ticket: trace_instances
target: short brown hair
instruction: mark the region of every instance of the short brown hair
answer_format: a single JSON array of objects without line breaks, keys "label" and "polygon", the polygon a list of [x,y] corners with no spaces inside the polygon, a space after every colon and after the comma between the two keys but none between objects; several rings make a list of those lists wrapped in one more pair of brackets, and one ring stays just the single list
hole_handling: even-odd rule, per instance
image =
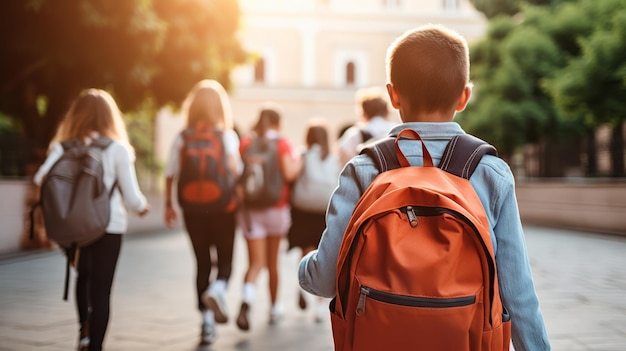
[{"label": "short brown hair", "polygon": [[384,90],[377,87],[371,87],[367,88],[362,88],[357,91],[356,95],[357,105],[361,110],[365,119],[369,120],[370,119],[378,116],[383,117],[387,117],[388,113],[388,103],[384,96],[386,96]]},{"label": "short brown hair", "polygon": [[409,110],[414,113],[448,112],[455,108],[464,89],[469,84],[469,50],[466,40],[456,32],[440,25],[429,24],[406,32],[395,40],[388,49],[386,62],[388,82],[392,84]]}]

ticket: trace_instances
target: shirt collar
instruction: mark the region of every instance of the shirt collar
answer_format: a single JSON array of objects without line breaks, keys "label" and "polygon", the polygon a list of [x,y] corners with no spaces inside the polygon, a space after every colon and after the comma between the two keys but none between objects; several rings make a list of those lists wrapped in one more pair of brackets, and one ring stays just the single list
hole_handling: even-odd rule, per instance
[{"label": "shirt collar", "polygon": [[389,134],[391,136],[397,136],[401,130],[409,128],[417,131],[423,139],[449,139],[456,135],[465,134],[465,133],[459,124],[455,122],[409,122],[400,124],[392,128]]}]

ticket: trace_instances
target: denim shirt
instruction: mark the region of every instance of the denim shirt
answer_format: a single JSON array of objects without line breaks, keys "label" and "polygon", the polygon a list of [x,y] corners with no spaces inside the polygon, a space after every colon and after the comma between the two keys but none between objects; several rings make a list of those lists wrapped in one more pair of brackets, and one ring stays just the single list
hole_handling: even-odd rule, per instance
[{"label": "denim shirt", "polygon": [[[509,167],[503,160],[491,155],[485,155],[469,180],[486,210],[491,229],[491,237],[496,258],[496,262],[502,301],[511,315],[513,344],[517,351],[534,350],[551,350],[534,285],[532,274],[526,251],[525,241],[516,198],[514,177]],[[318,248],[302,258],[298,267],[299,283],[303,289],[315,295],[326,297],[335,297],[336,267],[338,254],[344,233],[357,202],[378,173],[376,166],[367,155],[358,155],[351,159],[344,167],[340,175],[339,184],[331,197],[326,215],[327,226],[322,235]],[[437,123],[411,122],[398,125],[391,130],[389,135],[395,137],[402,129],[409,128],[416,130],[423,139],[435,165],[439,164],[442,155],[449,140],[455,135],[466,133],[456,122]],[[421,142],[410,140],[401,140],[398,145],[412,165],[422,166]]]}]

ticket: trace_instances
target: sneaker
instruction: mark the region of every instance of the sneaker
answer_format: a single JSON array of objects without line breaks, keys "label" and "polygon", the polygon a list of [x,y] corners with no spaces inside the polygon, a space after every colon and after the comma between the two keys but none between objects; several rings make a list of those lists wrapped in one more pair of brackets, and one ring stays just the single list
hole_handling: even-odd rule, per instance
[{"label": "sneaker", "polygon": [[214,324],[203,323],[202,325],[201,332],[201,339],[200,344],[203,345],[209,345],[215,342],[217,336],[216,329]]},{"label": "sneaker", "polygon": [[249,323],[248,316],[250,307],[249,304],[244,302],[245,303],[242,303],[238,318],[237,319],[237,325],[240,329],[245,331],[249,330]]},{"label": "sneaker", "polygon": [[78,346],[78,351],[88,351],[89,349],[90,340],[89,333],[89,324],[90,323],[86,322],[81,326],[80,331]]},{"label": "sneaker", "polygon": [[215,315],[215,321],[222,324],[228,322],[228,317],[226,307],[225,299],[223,294],[212,293],[209,289],[202,296],[202,301],[205,306],[213,311]]},{"label": "sneaker", "polygon": [[299,293],[299,306],[301,310],[305,310],[307,307],[307,302],[305,297],[301,290]]},{"label": "sneaker", "polygon": [[283,309],[278,306],[273,306],[270,311],[269,322],[270,325],[275,325],[282,321],[284,314]]},{"label": "sneaker", "polygon": [[89,349],[90,339],[87,335],[87,337],[81,337],[79,340],[78,347],[78,351],[88,351]]}]

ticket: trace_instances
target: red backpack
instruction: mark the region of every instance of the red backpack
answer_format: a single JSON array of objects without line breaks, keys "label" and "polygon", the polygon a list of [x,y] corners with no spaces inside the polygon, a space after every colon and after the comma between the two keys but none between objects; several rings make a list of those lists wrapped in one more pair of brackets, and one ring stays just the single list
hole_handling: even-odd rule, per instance
[{"label": "red backpack", "polygon": [[180,172],[178,180],[178,201],[183,211],[201,213],[216,213],[231,212],[235,210],[236,204],[234,193],[234,187],[235,177],[229,172],[226,162],[226,154],[224,148],[222,131],[208,126],[200,126],[182,131],[183,145],[180,151]]},{"label": "red backpack", "polygon": [[455,137],[449,143],[439,168],[435,167],[426,146],[422,143],[424,167],[411,166],[397,144],[401,137],[422,141],[419,133],[406,128],[395,138],[369,147],[364,151],[371,156],[381,171],[359,200],[347,227],[339,253],[337,267],[336,296],[331,303],[331,317],[335,350],[410,350],[447,351],[508,350],[510,342],[510,319],[500,300],[497,273],[487,217],[481,202],[468,179],[485,153],[496,154],[496,149],[479,139],[466,135]]}]

